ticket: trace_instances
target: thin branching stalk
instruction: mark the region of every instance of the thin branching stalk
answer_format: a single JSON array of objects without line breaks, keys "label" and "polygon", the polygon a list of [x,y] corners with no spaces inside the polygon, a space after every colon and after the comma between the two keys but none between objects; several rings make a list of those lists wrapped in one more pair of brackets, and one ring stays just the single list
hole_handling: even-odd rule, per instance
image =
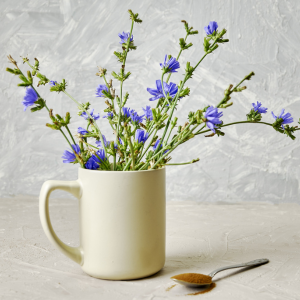
[{"label": "thin branching stalk", "polygon": [[[179,58],[183,50],[181,48],[179,52],[179,53],[176,59],[178,61]],[[172,74],[173,73],[169,73],[168,77],[167,78],[166,82],[167,84],[169,80]],[[186,42],[187,38],[189,35],[187,32],[185,39],[184,38],[184,42]]]},{"label": "thin branching stalk", "polygon": [[105,157],[107,157],[107,152],[104,141],[101,131],[96,122],[92,117],[88,111],[74,98],[67,92],[64,89],[63,92],[65,94],[76,103],[79,108],[85,111],[91,120],[93,120],[93,125],[96,129],[99,135],[100,140],[103,146],[104,151],[105,153]]},{"label": "thin branching stalk", "polygon": [[[119,135],[119,131],[121,119],[121,111],[123,104],[122,90],[123,88],[123,79],[120,83],[120,100],[119,111],[117,127],[116,136],[116,142],[118,139]],[[127,41],[127,45],[124,58],[122,65],[124,66],[124,74],[125,72],[125,66],[126,62],[127,54],[129,51],[129,47],[130,41],[132,34],[134,24],[134,20],[132,20],[131,28],[129,36]],[[115,170],[116,166],[116,152],[114,156],[113,170]]]}]

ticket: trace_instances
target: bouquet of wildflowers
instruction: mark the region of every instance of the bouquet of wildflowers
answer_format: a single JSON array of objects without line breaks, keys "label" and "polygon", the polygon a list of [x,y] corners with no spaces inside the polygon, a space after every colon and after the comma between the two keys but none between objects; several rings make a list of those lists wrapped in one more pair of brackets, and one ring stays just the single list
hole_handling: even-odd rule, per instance
[{"label": "bouquet of wildflowers", "polygon": [[[102,117],[107,119],[115,136],[115,141],[107,141],[96,121],[100,118],[99,113],[95,113],[89,102],[81,103],[69,94],[66,89],[67,85],[64,79],[59,83],[48,78],[40,72],[38,59],[34,58],[34,64],[30,63],[28,58],[24,56],[23,60],[30,68],[25,75],[18,66],[16,61],[10,56],[7,56],[15,68],[6,68],[7,71],[19,77],[22,82],[17,86],[26,87],[23,103],[24,111],[31,106],[31,112],[47,109],[51,122],[45,125],[50,128],[61,132],[70,146],[63,154],[63,163],[79,164],[83,168],[94,170],[135,171],[161,168],[166,165],[179,165],[195,163],[200,159],[194,159],[188,162],[178,163],[170,163],[172,152],[179,146],[198,135],[208,133],[204,137],[224,136],[223,127],[244,123],[256,123],[270,126],[280,133],[286,134],[290,138],[295,139],[294,132],[300,128],[288,125],[294,121],[290,113],[285,113],[284,108],[278,116],[272,112],[274,123],[261,122],[262,114],[267,114],[267,108],[262,107],[261,102],[252,103],[252,108],[246,116],[247,120],[224,124],[221,119],[223,115],[222,110],[234,104],[230,101],[233,93],[241,92],[247,86],[241,86],[244,81],[252,79],[253,72],[246,76],[234,87],[231,83],[225,91],[223,99],[215,106],[209,105],[190,112],[184,124],[177,124],[178,118],[174,115],[179,102],[189,96],[190,90],[186,84],[205,57],[211,54],[218,49],[219,45],[229,42],[225,37],[226,29],[219,31],[217,22],[211,22],[204,28],[206,35],[204,39],[204,54],[194,67],[187,61],[184,71],[183,79],[178,83],[170,82],[171,74],[181,69],[178,60],[182,52],[194,45],[186,40],[191,36],[199,33],[182,20],[186,33],[185,38],[179,38],[180,50],[176,58],[171,55],[165,55],[161,68],[160,78],[147,90],[151,96],[149,100],[156,102],[156,107],[145,106],[142,113],[135,111],[128,106],[129,94],[123,91],[124,82],[129,79],[131,74],[126,68],[126,59],[130,51],[137,49],[133,37],[133,28],[135,23],[143,23],[138,15],[129,10],[131,25],[130,32],[123,32],[119,34],[120,42],[120,52],[113,52],[121,66],[119,73],[111,72],[112,77],[119,83],[119,87],[113,86],[112,79],[108,79],[106,69],[99,67],[99,71],[96,75],[101,77],[104,81],[96,89],[96,97],[104,98],[107,106]],[[54,113],[47,105],[45,100],[39,94],[37,88],[48,83],[51,92],[63,93],[76,103],[79,110],[78,114],[86,121],[86,127],[79,127],[76,134],[72,135],[68,127],[71,117],[68,111],[64,117]],[[36,88],[33,83],[35,77],[39,81]]]}]

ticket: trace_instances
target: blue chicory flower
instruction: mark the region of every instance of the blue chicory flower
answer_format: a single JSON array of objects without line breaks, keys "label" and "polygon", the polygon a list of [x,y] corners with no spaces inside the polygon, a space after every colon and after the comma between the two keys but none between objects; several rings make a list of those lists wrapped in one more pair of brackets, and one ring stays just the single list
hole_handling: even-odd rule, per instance
[{"label": "blue chicory flower", "polygon": [[213,108],[215,107],[211,106],[209,107],[208,107],[204,115],[204,116],[206,119],[206,123],[207,127],[213,131],[215,134],[215,130],[216,126],[214,125],[222,124],[222,121],[218,119],[223,116],[223,112],[218,112],[218,108]]},{"label": "blue chicory flower", "polygon": [[130,108],[124,107],[122,108],[123,112],[123,115],[126,117],[130,117]]},{"label": "blue chicory flower", "polygon": [[[150,101],[154,101],[164,97],[163,91],[162,89],[161,80],[156,80],[156,89],[147,88],[147,90],[150,94],[154,96],[149,99]],[[165,94],[169,93],[169,96],[173,98],[177,93],[178,89],[177,85],[174,83],[167,84],[166,82],[163,82]]]},{"label": "blue chicory flower", "polygon": [[[63,153],[62,159],[63,157],[63,160],[64,158],[63,163],[71,163],[75,162],[76,158],[76,157],[73,151],[72,152],[67,150],[66,149]],[[75,144],[73,144],[72,147],[74,151],[78,154],[80,153],[80,149],[79,145]]]},{"label": "blue chicory flower", "polygon": [[78,127],[78,128],[77,132],[82,135],[86,134],[89,132],[87,130],[81,127]]},{"label": "blue chicory flower", "polygon": [[57,83],[57,81],[50,81],[49,84],[51,87],[55,86]]},{"label": "blue chicory flower", "polygon": [[[155,143],[153,147],[153,150],[154,152],[157,148],[160,141],[160,139],[158,139]],[[159,148],[162,148],[162,146],[161,144]]]},{"label": "blue chicory flower", "polygon": [[[107,141],[105,136],[103,135],[102,134],[104,144],[106,148],[110,146],[110,141]],[[102,149],[103,149],[101,140],[99,140],[95,142],[98,147]],[[116,143],[114,143],[114,148],[117,149],[118,147]]]},{"label": "blue chicory flower", "polygon": [[[155,143],[153,147],[153,151],[155,152],[157,148],[160,141],[160,139],[158,139]],[[166,150],[162,153],[164,154],[170,150]],[[160,150],[162,147],[162,143],[159,147]]]},{"label": "blue chicory flower", "polygon": [[150,120],[151,122],[153,119],[153,115],[152,110],[150,106],[146,106],[146,108],[142,108],[145,114],[146,119]]},{"label": "blue chicory flower", "polygon": [[139,116],[136,111],[127,107],[124,107],[122,108],[124,116],[128,118],[129,117],[131,118],[131,122],[134,122],[139,123],[143,122],[144,118],[144,115]]},{"label": "blue chicory flower", "polygon": [[35,101],[39,100],[38,99],[38,96],[34,89],[31,87],[27,87],[26,90],[25,95],[23,99],[24,99],[22,103],[24,107],[24,111],[26,111],[27,107],[34,105]]},{"label": "blue chicory flower", "polygon": [[[92,119],[97,120],[101,117],[100,116],[99,113],[94,115],[94,109],[92,109],[90,113],[90,114],[92,118]],[[84,112],[80,115],[86,120],[90,119],[89,118],[89,117],[86,112]]]},{"label": "blue chicory flower", "polygon": [[131,122],[140,123],[142,123],[144,119],[144,115],[139,116],[136,111],[132,110],[131,109],[130,114]]},{"label": "blue chicory flower", "polygon": [[135,138],[138,142],[139,143],[145,143],[148,138],[149,135],[150,134],[141,129],[137,129],[136,131]]},{"label": "blue chicory flower", "polygon": [[[124,32],[118,34],[119,38],[120,36],[121,41],[119,42],[120,44],[127,43],[130,33],[131,32],[126,32],[122,31]],[[130,39],[130,42],[134,41],[133,40],[133,34]]]},{"label": "blue chicory flower", "polygon": [[95,154],[92,155],[86,163],[85,165],[86,169],[95,170],[97,170],[102,162],[102,161],[106,160],[105,153],[106,152],[102,149],[100,149],[96,152],[96,156]]},{"label": "blue chicory flower", "polygon": [[[110,143],[108,142],[110,141],[107,141],[105,136],[103,134],[102,136],[105,147],[108,147]],[[103,148],[101,140],[98,140],[95,142],[96,144],[99,148]]]},{"label": "blue chicory flower", "polygon": [[178,61],[173,57],[170,58],[168,62],[167,61],[167,55],[165,55],[164,64],[160,63],[161,68],[167,73],[172,73],[177,72],[179,71],[175,71],[180,68],[180,65]]},{"label": "blue chicory flower", "polygon": [[268,108],[261,107],[262,103],[257,101],[257,104],[253,103],[252,102],[253,110],[255,111],[259,113],[259,114],[263,113],[267,113],[267,110]]},{"label": "blue chicory flower", "polygon": [[104,118],[113,118],[113,113],[112,112],[108,112],[105,116],[102,117]]},{"label": "blue chicory flower", "polygon": [[96,89],[96,94],[95,92],[96,97],[104,97],[103,90],[106,90],[104,91],[109,92],[109,90],[106,85],[102,85],[100,84]]},{"label": "blue chicory flower", "polygon": [[217,22],[213,21],[211,21],[208,26],[205,26],[204,29],[207,35],[211,35],[212,34],[217,30],[218,26]]},{"label": "blue chicory flower", "polygon": [[281,124],[281,126],[284,130],[284,124],[288,124],[293,122],[293,118],[292,118],[290,113],[286,113],[284,116],[285,109],[282,109],[282,110],[279,116],[275,116],[275,115],[272,110],[272,113],[271,111],[272,116],[276,119],[280,119],[281,118],[283,120]]}]

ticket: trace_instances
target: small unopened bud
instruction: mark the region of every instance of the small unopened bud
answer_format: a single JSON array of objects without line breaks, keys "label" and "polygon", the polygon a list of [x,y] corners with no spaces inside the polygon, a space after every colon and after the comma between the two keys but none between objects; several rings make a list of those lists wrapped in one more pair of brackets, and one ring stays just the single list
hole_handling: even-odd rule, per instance
[{"label": "small unopened bud", "polygon": [[19,69],[17,65],[17,62],[13,59],[11,55],[9,55],[7,56],[10,62],[15,65],[16,68]]},{"label": "small unopened bud", "polygon": [[188,126],[189,122],[186,122],[182,128],[181,131],[182,131]]},{"label": "small unopened bud", "polygon": [[[111,94],[114,99],[115,96],[115,89],[111,89]],[[111,81],[112,81],[112,80],[111,79]]]},{"label": "small unopened bud", "polygon": [[98,66],[99,71],[100,72],[96,73],[96,77],[97,76],[103,77],[101,76],[106,75],[107,69],[102,68]]},{"label": "small unopened bud", "polygon": [[253,75],[254,77],[255,73],[253,72],[252,71],[249,75],[245,76],[245,80],[250,80]]},{"label": "small unopened bud", "polygon": [[176,126],[178,118],[176,116],[173,121],[171,123],[172,128],[174,128]]}]

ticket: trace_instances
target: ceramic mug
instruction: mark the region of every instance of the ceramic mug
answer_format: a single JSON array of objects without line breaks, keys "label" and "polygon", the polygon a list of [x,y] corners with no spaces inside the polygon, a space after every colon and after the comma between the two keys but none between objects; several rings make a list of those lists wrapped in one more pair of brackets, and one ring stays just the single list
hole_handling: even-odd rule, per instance
[{"label": "ceramic mug", "polygon": [[[163,268],[165,261],[165,169],[123,172],[117,171],[96,171],[79,168],[78,181],[61,181],[51,180],[44,183],[40,192],[39,209],[42,226],[49,240],[64,254],[82,266],[83,271],[92,276],[97,278],[115,280],[124,280],[140,278],[154,274]],[[62,242],[53,230],[49,215],[49,199],[51,192],[58,189],[69,192],[79,200],[80,230],[80,247],[71,247]]]}]

